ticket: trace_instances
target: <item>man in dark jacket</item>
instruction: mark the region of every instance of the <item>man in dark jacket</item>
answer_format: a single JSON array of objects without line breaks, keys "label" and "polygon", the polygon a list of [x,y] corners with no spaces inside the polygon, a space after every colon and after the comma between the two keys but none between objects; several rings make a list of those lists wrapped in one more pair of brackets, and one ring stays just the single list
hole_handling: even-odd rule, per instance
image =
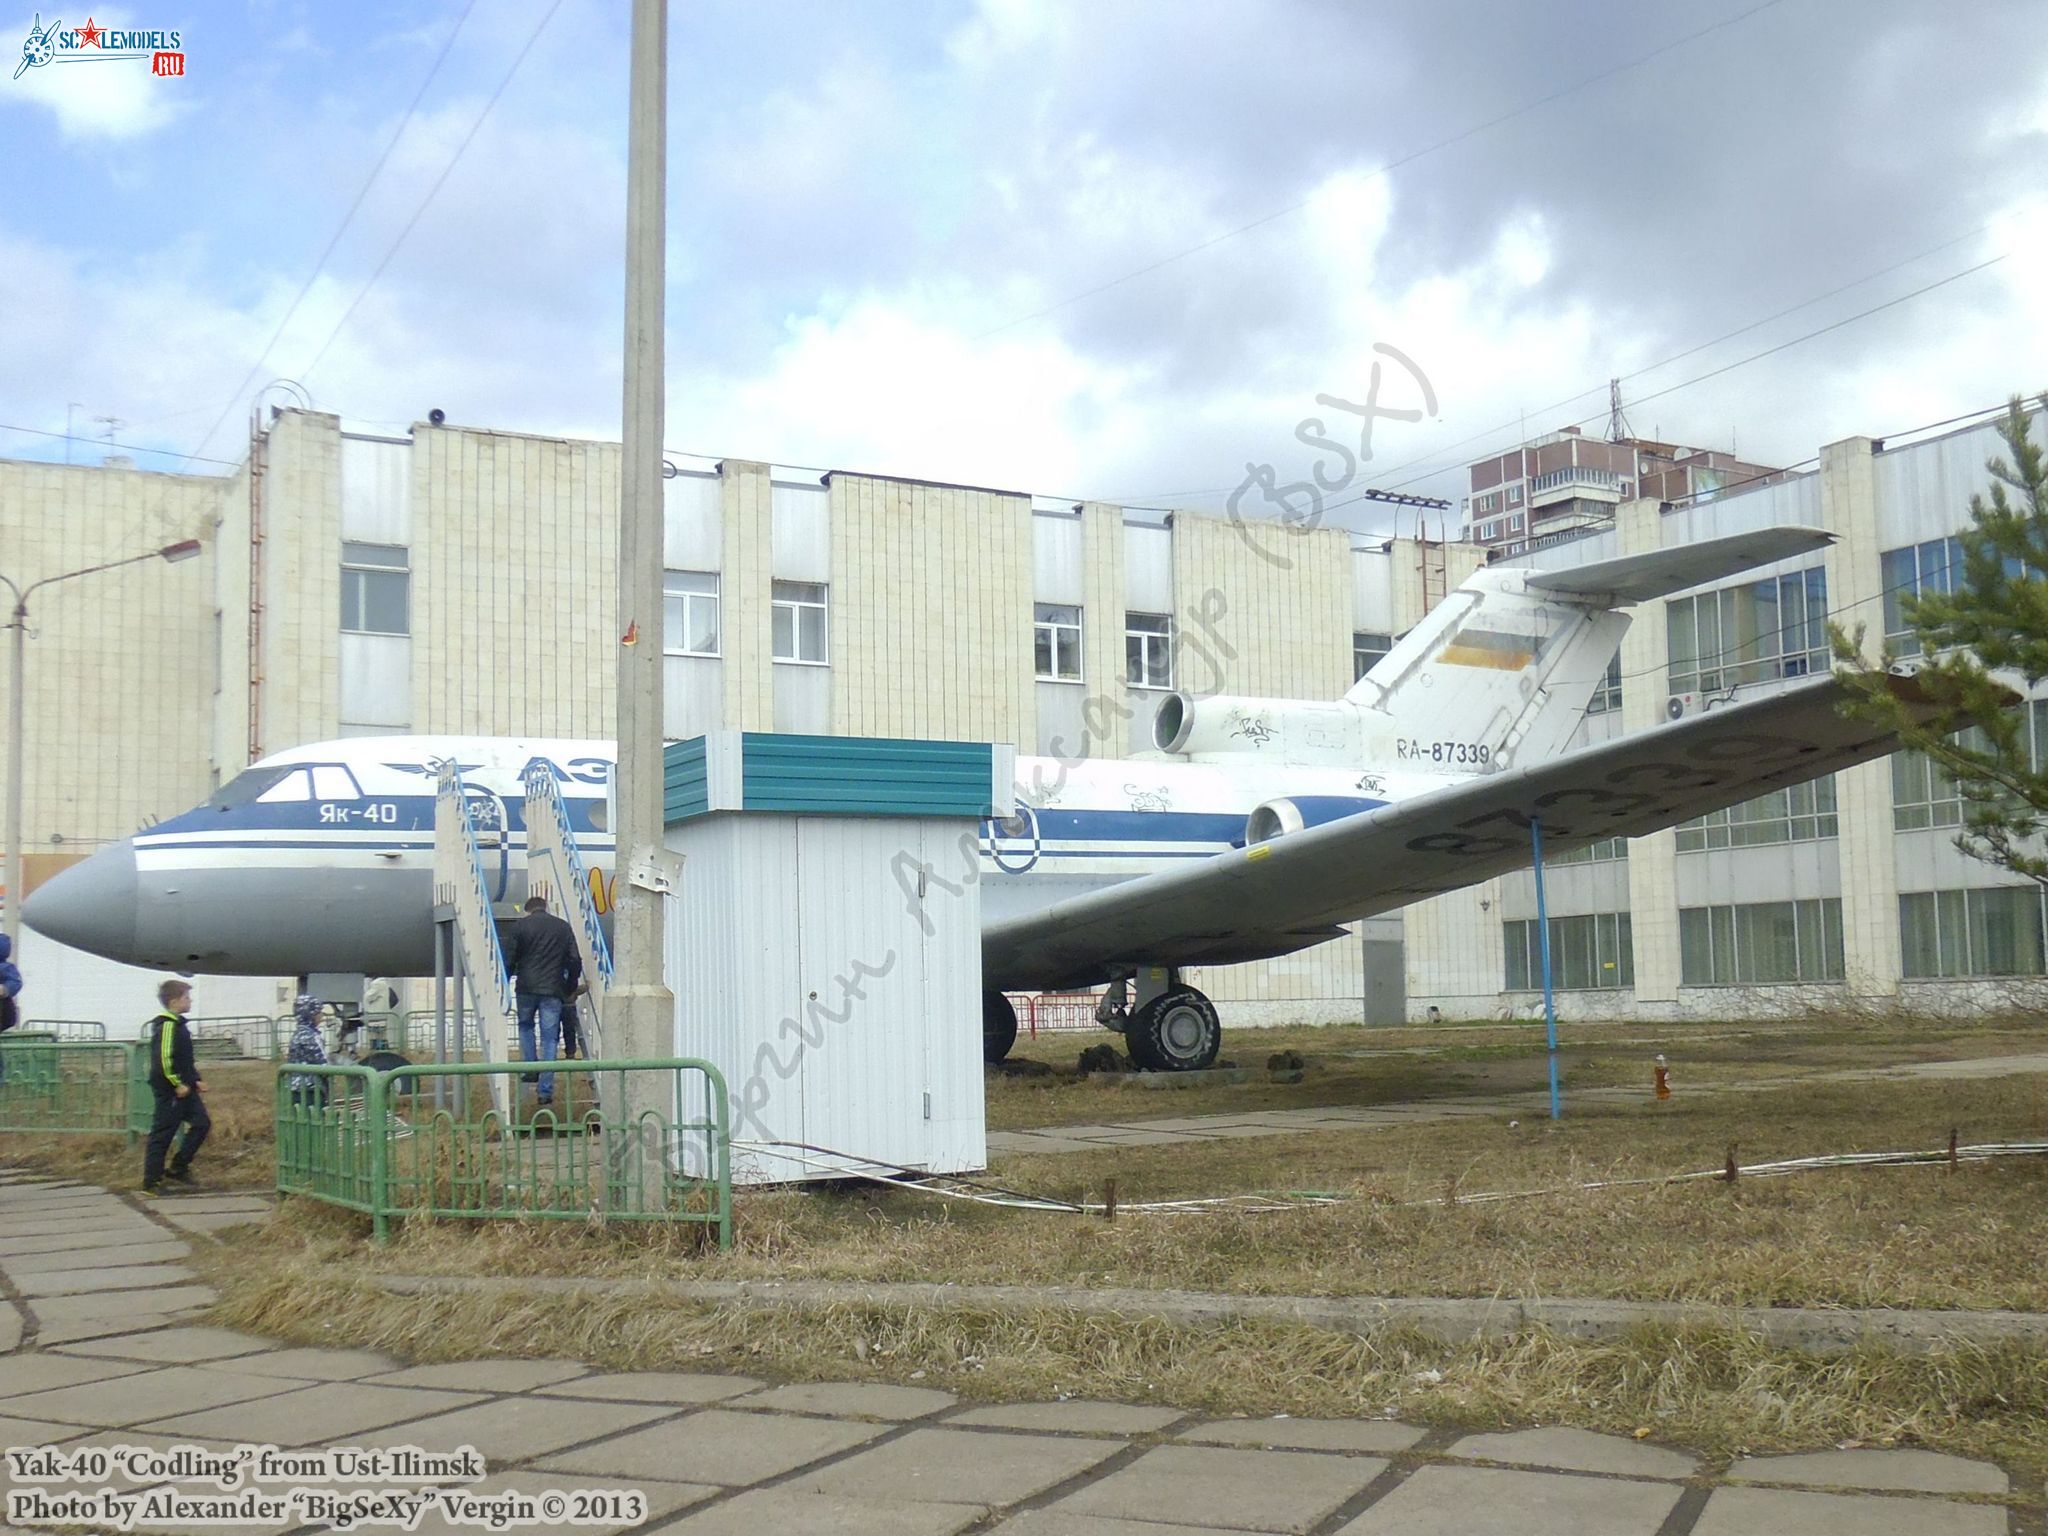
[{"label": "man in dark jacket", "polygon": [[[210,1131],[210,1118],[203,1104],[204,1083],[197,1074],[191,1033],[184,1020],[191,1007],[192,994],[189,984],[172,978],[159,985],[160,1012],[151,1022],[145,1037],[149,1051],[149,1082],[155,1098],[155,1113],[145,1150],[142,1193],[153,1196],[162,1193],[166,1178],[180,1185],[189,1181],[191,1163]],[[181,1125],[185,1128],[175,1158],[165,1165],[173,1139]]]},{"label": "man in dark jacket", "polygon": [[[533,895],[525,904],[526,915],[509,929],[504,948],[505,966],[514,983],[522,1060],[555,1060],[558,1052],[565,987],[571,959],[577,955],[574,932],[566,921],[548,912],[546,898]],[[537,1102],[543,1107],[552,1103],[555,1074],[543,1072],[537,1082]],[[536,1025],[539,1038],[536,1052]]]}]

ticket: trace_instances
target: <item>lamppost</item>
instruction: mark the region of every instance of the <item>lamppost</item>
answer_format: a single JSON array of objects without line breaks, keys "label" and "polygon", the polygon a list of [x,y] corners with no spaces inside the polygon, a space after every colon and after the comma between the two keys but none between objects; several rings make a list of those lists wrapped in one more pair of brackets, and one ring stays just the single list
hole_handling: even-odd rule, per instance
[{"label": "lamppost", "polygon": [[174,563],[199,555],[203,546],[198,539],[186,539],[152,551],[40,579],[23,588],[2,574],[0,581],[15,598],[7,628],[12,631],[10,667],[10,708],[8,738],[8,794],[6,838],[5,932],[11,943],[18,944],[23,901],[22,850],[22,817],[25,746],[24,735],[24,668],[29,598],[40,589],[53,583],[159,558]]}]

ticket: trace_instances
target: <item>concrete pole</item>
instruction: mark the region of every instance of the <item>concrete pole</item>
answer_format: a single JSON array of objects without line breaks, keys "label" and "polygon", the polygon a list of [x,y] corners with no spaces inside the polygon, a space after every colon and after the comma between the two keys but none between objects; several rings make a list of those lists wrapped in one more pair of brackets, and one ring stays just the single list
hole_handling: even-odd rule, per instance
[{"label": "concrete pole", "polygon": [[[662,898],[641,884],[657,866],[663,845],[663,495],[666,99],[667,0],[634,0],[632,9],[624,355],[622,492],[618,551],[621,642],[617,654],[617,893],[614,918],[615,972],[605,1003],[606,1054],[618,1059],[674,1055],[674,998],[663,982]],[[629,1085],[626,1110],[635,1119],[649,1111],[669,1112],[669,1092],[651,1082]],[[648,1160],[657,1149],[642,1146],[640,1167],[651,1173]]]},{"label": "concrete pole", "polygon": [[24,753],[24,651],[26,628],[26,604],[17,590],[11,624],[8,748],[8,796],[7,801],[4,930],[18,963],[23,884],[22,836]]}]

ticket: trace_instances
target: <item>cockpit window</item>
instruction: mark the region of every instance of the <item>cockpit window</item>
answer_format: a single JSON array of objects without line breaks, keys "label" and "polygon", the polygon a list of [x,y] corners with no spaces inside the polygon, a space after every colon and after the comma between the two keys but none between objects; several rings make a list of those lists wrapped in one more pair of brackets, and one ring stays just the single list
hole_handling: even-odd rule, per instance
[{"label": "cockpit window", "polygon": [[312,787],[308,770],[302,767],[289,769],[275,782],[257,797],[259,803],[270,804],[302,802],[312,799]]},{"label": "cockpit window", "polygon": [[351,772],[344,766],[337,764],[315,765],[311,770],[314,796],[323,801],[360,798],[361,792]]},{"label": "cockpit window", "polygon": [[224,810],[252,803],[262,798],[265,792],[295,770],[289,766],[273,766],[248,769],[218,789],[208,802],[212,807]]}]

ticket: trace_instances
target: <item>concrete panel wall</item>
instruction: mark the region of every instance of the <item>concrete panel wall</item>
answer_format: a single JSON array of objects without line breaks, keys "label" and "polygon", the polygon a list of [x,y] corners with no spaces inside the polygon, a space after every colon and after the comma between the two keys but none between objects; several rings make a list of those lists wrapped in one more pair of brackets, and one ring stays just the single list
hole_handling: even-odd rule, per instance
[{"label": "concrete panel wall", "polygon": [[[259,756],[334,736],[339,719],[339,639],[342,482],[339,419],[326,413],[292,411],[279,414],[268,435],[259,487],[262,541],[260,551],[260,675],[250,687]],[[414,597],[414,623],[418,621],[418,592]]]},{"label": "concrete panel wall", "polygon": [[[774,728],[774,681],[772,673],[772,596],[773,500],[769,466],[757,462],[730,460],[720,465],[722,522],[721,610],[725,723],[729,728],[766,731]],[[827,612],[836,637],[838,614]],[[836,608],[836,592],[827,597]]]},{"label": "concrete panel wall", "polygon": [[1195,691],[1281,698],[1336,699],[1350,687],[1353,595],[1349,534],[1341,530],[1305,529],[1266,534],[1256,543],[1224,520],[1174,514],[1175,614],[1190,642],[1206,640],[1214,647],[1217,682],[1201,676],[1184,676],[1181,686]]}]

